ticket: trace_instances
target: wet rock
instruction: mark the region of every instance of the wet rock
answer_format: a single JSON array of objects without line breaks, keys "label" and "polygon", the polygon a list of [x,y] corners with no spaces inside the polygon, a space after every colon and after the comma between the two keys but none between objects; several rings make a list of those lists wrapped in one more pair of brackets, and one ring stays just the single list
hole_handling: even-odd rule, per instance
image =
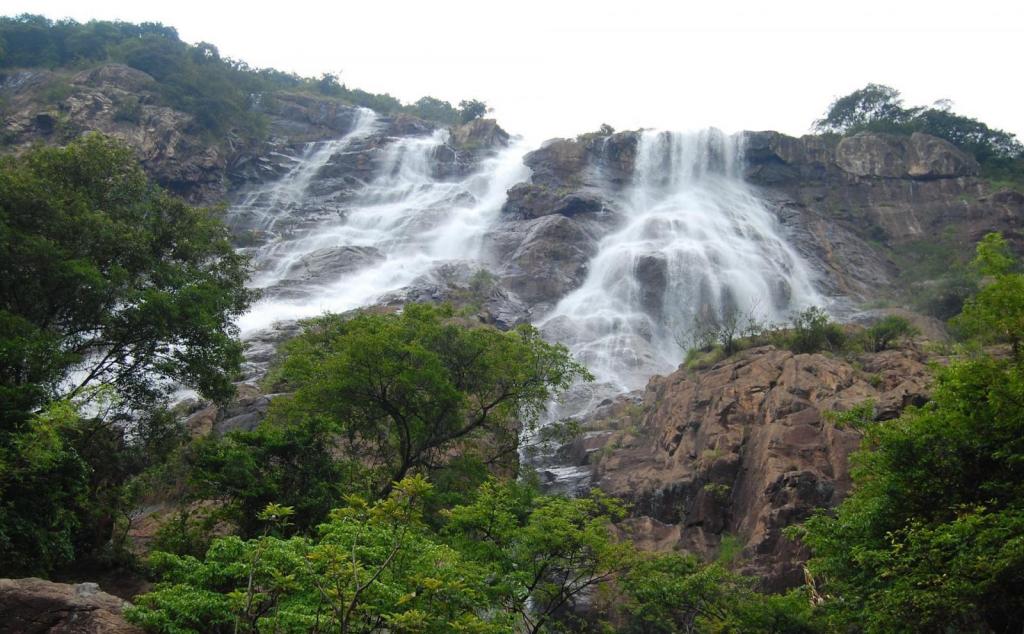
[{"label": "wet rock", "polygon": [[508,192],[507,199],[502,209],[503,216],[513,219],[533,219],[549,215],[557,214],[569,217],[586,213],[598,213],[606,209],[606,203],[597,193],[591,192],[556,190],[547,186],[530,183],[520,183],[513,186]]},{"label": "wet rock", "polygon": [[340,246],[323,248],[304,255],[288,268],[285,274],[285,280],[307,283],[320,284],[333,282],[352,272],[383,260],[384,256],[379,250],[373,247],[359,246]]},{"label": "wet rock", "polygon": [[116,597],[101,591],[97,584],[88,582],[75,584],[56,583],[36,578],[0,579],[0,633],[23,634],[142,634],[142,630],[128,623],[123,616],[124,608],[130,604]]},{"label": "wet rock", "polygon": [[646,254],[638,257],[634,265],[633,275],[639,286],[640,304],[647,313],[656,319],[660,320],[663,314],[665,293],[669,283],[668,262],[663,254]]},{"label": "wet rock", "polygon": [[589,261],[596,251],[596,242],[572,219],[558,215],[542,217],[520,228],[521,239],[513,239],[510,251],[509,256],[498,260],[505,262],[500,274],[509,288],[530,305],[553,302],[579,286],[585,278]]},{"label": "wet rock", "polygon": [[220,412],[213,427],[213,432],[220,435],[233,431],[250,431],[256,428],[262,420],[266,417],[273,395],[264,394],[256,385],[242,383],[237,385],[237,393],[235,399]]}]

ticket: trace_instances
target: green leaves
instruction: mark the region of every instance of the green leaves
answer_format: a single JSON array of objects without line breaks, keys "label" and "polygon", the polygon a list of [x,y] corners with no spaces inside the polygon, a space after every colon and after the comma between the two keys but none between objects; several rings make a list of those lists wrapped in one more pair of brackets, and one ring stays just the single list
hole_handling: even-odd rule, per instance
[{"label": "green leaves", "polygon": [[[128,406],[139,406],[157,396],[167,378],[181,382],[219,399],[231,393],[229,376],[240,360],[240,346],[234,338],[233,318],[246,309],[253,295],[243,287],[247,272],[245,260],[233,251],[225,229],[211,210],[194,209],[150,185],[130,150],[97,135],[89,135],[63,149],[39,148],[18,159],[8,158],[0,162],[0,265],[6,273],[0,283],[0,321],[13,327],[0,336],[0,384],[25,410],[37,407],[48,398],[75,396],[94,385],[115,385]],[[73,369],[74,381],[65,380]]]},{"label": "green leaves", "polygon": [[345,456],[360,456],[369,476],[376,479],[376,492],[386,494],[393,482],[416,470],[443,468],[457,446],[461,456],[479,456],[486,461],[513,454],[521,427],[534,424],[551,398],[577,380],[589,378],[585,368],[573,361],[564,347],[545,343],[534,328],[524,327],[508,333],[456,320],[450,307],[407,305],[401,314],[362,314],[350,319],[330,315],[307,323],[305,333],[285,347],[283,363],[270,379],[295,393],[275,400],[270,415],[271,424],[288,425],[292,421],[310,421],[336,434]]},{"label": "green leaves", "polygon": [[995,278],[966,305],[958,324],[984,341],[1010,340],[1016,354],[1008,360],[979,356],[962,358],[937,371],[932,402],[920,409],[910,408],[897,420],[864,426],[864,448],[854,456],[854,490],[832,516],[821,514],[806,522],[799,537],[814,550],[809,568],[822,583],[826,612],[835,628],[854,626],[868,632],[969,631],[1015,631],[1024,623],[1024,602],[1014,589],[1024,582],[1022,515],[1024,511],[1024,368],[1018,348],[1023,330],[1020,275],[1012,272],[1004,241],[993,235],[979,245],[976,266]]}]

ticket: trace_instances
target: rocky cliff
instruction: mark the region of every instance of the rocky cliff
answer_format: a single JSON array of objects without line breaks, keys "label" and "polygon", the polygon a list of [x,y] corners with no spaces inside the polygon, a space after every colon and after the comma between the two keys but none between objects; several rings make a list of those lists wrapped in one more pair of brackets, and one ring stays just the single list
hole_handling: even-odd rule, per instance
[{"label": "rocky cliff", "polygon": [[860,432],[835,423],[827,414],[873,400],[876,420],[894,419],[905,406],[922,404],[928,399],[929,374],[923,355],[914,349],[892,350],[847,360],[824,354],[798,354],[768,346],[752,349],[698,372],[682,369],[666,377],[654,377],[643,393],[621,398],[599,407],[586,423],[591,432],[568,448],[566,456],[591,469],[597,486],[632,503],[633,518],[621,526],[623,534],[654,550],[682,549],[711,559],[724,555],[741,569],[762,576],[765,587],[775,590],[798,585],[804,580],[801,565],[808,553],[782,535],[783,528],[806,519],[815,509],[835,507],[850,489],[849,454],[859,447]]}]

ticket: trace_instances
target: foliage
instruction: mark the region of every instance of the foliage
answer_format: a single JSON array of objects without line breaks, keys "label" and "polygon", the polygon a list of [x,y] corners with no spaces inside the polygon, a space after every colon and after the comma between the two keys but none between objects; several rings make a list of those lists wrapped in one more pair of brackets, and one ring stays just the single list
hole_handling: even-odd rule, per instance
[{"label": "foliage", "polygon": [[911,338],[919,334],[919,330],[904,318],[895,315],[891,315],[882,318],[866,329],[864,334],[867,350],[875,352],[879,352],[889,349],[896,342],[902,339]]},{"label": "foliage", "polygon": [[451,125],[458,123],[460,119],[458,110],[452,106],[449,102],[427,96],[420,99],[410,106],[410,113],[423,118],[437,121]]},{"label": "foliage", "polygon": [[[352,495],[319,527],[316,537],[280,537],[281,529],[294,517],[292,508],[270,503],[259,516],[265,523],[262,535],[249,540],[230,537],[216,539],[203,559],[156,552],[150,560],[161,580],[152,593],[137,598],[128,618],[152,632],[371,632],[532,632],[581,631],[627,617],[632,632],[682,631],[697,624],[706,632],[808,632],[810,603],[798,596],[765,597],[753,592],[753,581],[733,574],[716,565],[704,566],[691,556],[640,554],[630,542],[616,539],[610,524],[625,515],[621,504],[597,492],[577,499],[541,495],[527,484],[491,479],[478,488],[470,502],[449,509],[441,526],[433,529],[425,516],[433,487],[421,476],[411,476],[396,484],[387,498],[371,503]],[[586,624],[573,622],[572,606],[581,600],[594,608]]]},{"label": "foliage", "polygon": [[[387,114],[404,112],[450,125],[477,117],[483,103],[475,100],[463,102],[461,111],[442,101],[429,97],[407,106],[389,94],[375,94],[345,86],[335,74],[327,73],[316,79],[270,69],[252,68],[243,61],[222,57],[214,45],[204,42],[191,45],[181,40],[176,30],[158,23],[133,24],[119,21],[91,21],[83,24],[70,20],[52,21],[42,16],[25,14],[14,17],[0,17],[0,69],[26,67],[67,68],[86,68],[103,63],[118,62],[148,73],[157,81],[154,86],[163,103],[193,115],[197,130],[221,139],[229,133],[249,142],[263,138],[266,120],[254,106],[254,97],[286,91],[307,91]],[[128,107],[116,110],[119,120],[135,120],[137,112]]]},{"label": "foliage", "polygon": [[544,632],[550,621],[579,599],[631,565],[636,556],[631,544],[615,542],[609,531],[609,523],[625,516],[620,502],[594,491],[589,497],[573,499],[553,496],[538,496],[529,487],[513,482],[499,482],[492,480],[482,485],[474,503],[452,509],[446,531],[458,548],[477,561],[492,566],[493,588],[504,610],[515,615],[525,632]]},{"label": "foliage", "polygon": [[676,342],[686,350],[710,351],[716,347],[721,348],[725,356],[729,356],[740,350],[744,339],[758,338],[769,328],[756,318],[757,305],[744,312],[734,305],[723,311],[721,316],[700,316],[690,331],[682,333]]},{"label": "foliage", "polygon": [[817,307],[811,307],[797,314],[792,321],[792,328],[789,334],[787,347],[797,353],[810,353],[824,350],[837,351],[843,347],[846,338],[840,325],[832,321],[828,314],[823,310]]},{"label": "foliage", "polygon": [[388,498],[371,505],[354,496],[319,529],[318,538],[293,537],[288,540],[269,534],[291,515],[287,506],[269,505],[260,516],[269,523],[264,535],[246,542],[234,536],[215,540],[204,560],[157,553],[152,562],[163,578],[155,591],[139,598],[127,617],[152,632],[365,632],[382,630],[428,632],[502,632],[501,619],[482,620],[488,606],[484,570],[432,536],[422,521],[422,504],[431,487],[422,477],[411,477],[396,485]]},{"label": "foliage", "polygon": [[0,398],[4,425],[11,425],[48,401],[81,396],[94,386],[112,385],[126,408],[150,402],[165,389],[168,378],[217,398],[232,394],[231,375],[240,362],[240,347],[234,336],[233,318],[246,309],[252,296],[243,286],[247,274],[246,261],[232,250],[226,230],[213,211],[190,207],[150,184],[129,149],[93,134],[60,149],[39,148],[21,157],[0,160],[0,266],[5,272],[0,285]]},{"label": "foliage", "polygon": [[963,311],[954,321],[954,325],[964,334],[972,336],[985,343],[1009,343],[1015,357],[1019,360],[1024,352],[1022,345],[1024,338],[1024,274],[1015,271],[1016,264],[1010,253],[1008,243],[998,233],[990,233],[977,245],[977,254],[973,264],[976,270],[991,281],[983,286],[976,296],[965,303]]},{"label": "foliage", "polygon": [[815,121],[814,126],[817,132],[847,134],[865,129],[872,124],[878,125],[885,124],[893,126],[893,131],[906,122],[907,112],[903,107],[903,103],[898,90],[884,85],[869,83],[865,87],[855,91],[832,102],[822,119]]},{"label": "foliage", "polygon": [[823,117],[814,123],[816,131],[827,133],[852,134],[863,131],[903,134],[922,132],[945,139],[972,154],[991,176],[1018,178],[1024,173],[1024,147],[1012,133],[992,128],[974,119],[952,113],[950,101],[942,100],[929,107],[904,107],[898,90],[880,84],[869,84],[863,88],[833,101]]},{"label": "foliage", "polygon": [[401,314],[361,314],[351,318],[333,315],[306,322],[304,333],[284,346],[284,360],[270,376],[276,390],[293,392],[273,400],[268,419],[259,429],[200,444],[192,456],[193,478],[201,491],[228,498],[245,535],[252,534],[256,512],[271,500],[296,507],[296,527],[314,527],[345,494],[357,492],[372,498],[386,495],[392,484],[412,472],[431,472],[445,482],[439,471],[454,469],[464,476],[481,464],[514,468],[521,426],[532,426],[552,398],[576,380],[590,377],[563,346],[545,343],[534,328],[525,325],[510,333],[458,321],[449,306],[407,305]]},{"label": "foliage", "polygon": [[0,568],[41,574],[74,557],[120,558],[129,505],[126,480],[164,458],[182,440],[180,425],[157,405],[173,380],[221,399],[234,391],[230,381],[240,357],[231,320],[249,305],[250,293],[244,289],[245,261],[231,249],[225,229],[212,211],[192,208],[149,184],[130,151],[98,136],[88,136],[62,149],[39,149],[0,161],[0,337]]},{"label": "foliage", "polygon": [[486,103],[479,100],[474,99],[470,100],[464,100],[459,103],[459,118],[462,123],[468,123],[474,120],[484,117],[487,113],[489,109]]},{"label": "foliage", "polygon": [[[814,549],[810,567],[821,583],[826,612],[833,626],[871,632],[963,631],[1018,631],[1024,623],[1024,602],[1016,590],[1024,581],[1024,482],[1020,472],[1024,459],[1024,365],[1019,354],[1005,360],[988,357],[964,358],[938,370],[932,402],[920,409],[909,409],[897,420],[865,426],[864,448],[855,455],[854,491],[832,516],[821,513],[805,523],[802,540]],[[1000,237],[989,236],[979,245],[976,266],[996,279],[968,303],[960,323],[972,326],[971,332],[1019,341],[1022,309],[1019,298],[1008,298],[1019,283],[1009,271],[1013,264]]]},{"label": "foliage", "polygon": [[818,307],[811,307],[795,314],[788,328],[783,325],[760,322],[754,315],[755,308],[744,314],[737,310],[727,311],[721,319],[699,319],[693,329],[677,338],[677,344],[687,350],[684,366],[691,370],[709,367],[737,352],[758,346],[771,345],[790,350],[798,354],[824,351],[839,352],[852,344],[840,325],[832,320],[824,310]]},{"label": "foliage", "polygon": [[680,632],[720,632],[809,634],[821,630],[814,622],[811,605],[804,593],[795,591],[787,595],[763,595],[754,591],[752,580],[729,572],[719,564],[703,565],[693,556],[674,553],[655,557],[646,557],[621,578],[620,584],[626,599],[624,608],[631,617],[626,631],[654,634]]},{"label": "foliage", "polygon": [[30,419],[26,425],[14,430],[5,430],[0,437],[0,567],[6,575],[41,574],[70,559],[74,553],[73,538],[81,523],[74,510],[87,491],[88,468],[67,439],[78,419],[77,411],[67,402],[57,402]]}]

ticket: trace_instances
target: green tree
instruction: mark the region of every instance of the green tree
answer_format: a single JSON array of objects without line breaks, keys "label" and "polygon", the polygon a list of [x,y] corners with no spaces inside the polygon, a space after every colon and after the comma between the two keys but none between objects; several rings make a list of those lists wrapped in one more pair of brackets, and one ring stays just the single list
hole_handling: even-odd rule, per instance
[{"label": "green tree", "polygon": [[870,83],[865,87],[833,101],[822,118],[814,122],[814,129],[820,132],[845,134],[864,129],[869,126],[884,124],[895,130],[908,119],[908,113],[902,106],[902,99],[898,90],[884,85]]},{"label": "green tree", "polygon": [[304,333],[282,347],[283,362],[270,374],[271,390],[290,394],[273,399],[268,418],[259,429],[204,443],[195,451],[193,480],[200,485],[198,493],[227,497],[245,534],[252,534],[256,513],[269,501],[296,507],[296,527],[309,528],[318,524],[345,493],[358,492],[372,499],[386,495],[393,483],[414,472],[428,472],[448,481],[438,471],[483,465],[514,470],[520,430],[535,424],[550,400],[574,381],[590,377],[563,346],[545,343],[535,329],[524,325],[511,333],[459,320],[449,306],[407,305],[401,314],[364,313],[351,318],[333,315],[305,322]]},{"label": "green tree", "polygon": [[467,123],[485,116],[489,109],[486,103],[479,100],[474,99],[470,100],[464,100],[459,103],[459,118],[462,123]]},{"label": "green tree", "polygon": [[[0,349],[0,567],[8,571],[44,572],[78,554],[105,548],[123,510],[120,486],[149,461],[134,451],[146,441],[129,442],[125,424],[130,413],[141,440],[159,413],[152,408],[174,380],[220,399],[234,391],[230,380],[241,355],[231,322],[248,304],[251,294],[244,289],[245,261],[233,252],[225,230],[211,211],[191,208],[149,184],[130,151],[98,136],[89,136],[63,149],[36,149],[21,157],[0,159]],[[88,417],[77,414],[82,403],[88,403]]]},{"label": "green tree", "polygon": [[[854,456],[854,490],[833,515],[819,514],[805,524],[801,537],[814,551],[809,566],[819,581],[827,615],[837,629],[855,627],[866,632],[937,632],[954,631],[1017,632],[1024,626],[1024,601],[1017,589],[1024,584],[1024,429],[1024,364],[1019,354],[1005,360],[982,356],[962,359],[938,370],[932,402],[919,409],[909,409],[897,420],[865,426],[863,449]],[[1017,274],[1008,272],[1013,262],[999,236],[988,236],[979,246],[976,264],[996,279],[967,304],[960,322],[981,336],[1019,342],[1024,315]]]},{"label": "green tree", "polygon": [[891,315],[882,318],[867,328],[864,334],[867,348],[871,351],[878,352],[888,349],[896,342],[902,339],[910,338],[919,334],[919,330],[904,318],[895,315]]},{"label": "green tree", "polygon": [[[286,540],[271,534],[271,526],[262,537],[246,541],[233,537],[216,539],[203,560],[156,553],[152,561],[162,580],[153,592],[138,598],[127,617],[152,632],[250,633],[255,632],[468,632],[512,632],[509,619],[493,611],[495,604],[487,589],[487,568],[467,559],[432,535],[423,520],[423,504],[431,486],[421,477],[411,477],[397,484],[388,497],[372,504],[353,496],[320,527],[317,538],[293,537]],[[290,517],[289,508],[270,504],[261,515],[265,522]]]},{"label": "green tree", "polygon": [[1020,360],[1024,351],[1021,346],[1024,339],[1024,274],[1015,271],[1016,263],[1010,252],[1008,243],[999,233],[990,233],[977,245],[977,254],[972,264],[979,274],[989,280],[974,297],[966,302],[961,315],[954,319],[954,325],[965,334],[986,343],[1009,343],[1015,357]]},{"label": "green tree", "polygon": [[615,540],[610,532],[611,522],[624,518],[625,510],[621,503],[596,491],[584,498],[569,498],[537,495],[530,487],[519,483],[490,480],[483,485],[473,503],[452,508],[446,531],[457,547],[475,560],[492,566],[494,589],[506,611],[515,615],[523,630],[531,633],[548,631],[554,619],[566,612],[579,600],[627,570],[638,557],[632,544]]},{"label": "green tree", "polygon": [[0,266],[5,272],[0,283],[0,416],[8,427],[50,400],[81,397],[96,386],[112,386],[126,407],[142,405],[165,390],[170,379],[223,399],[232,393],[231,377],[241,358],[232,320],[246,309],[253,295],[243,287],[247,274],[246,261],[231,248],[226,230],[213,211],[192,208],[150,184],[129,149],[94,134],[63,148],[39,148],[22,157],[0,160]]},{"label": "green tree", "polygon": [[824,133],[852,134],[863,131],[903,134],[922,132],[945,139],[974,155],[983,168],[983,174],[993,178],[1020,179],[1024,173],[1024,147],[1013,134],[989,126],[975,119],[953,113],[949,100],[941,100],[929,107],[904,107],[899,91],[891,87],[877,84],[869,84],[863,88],[833,101],[822,118],[814,122],[814,130]]}]

